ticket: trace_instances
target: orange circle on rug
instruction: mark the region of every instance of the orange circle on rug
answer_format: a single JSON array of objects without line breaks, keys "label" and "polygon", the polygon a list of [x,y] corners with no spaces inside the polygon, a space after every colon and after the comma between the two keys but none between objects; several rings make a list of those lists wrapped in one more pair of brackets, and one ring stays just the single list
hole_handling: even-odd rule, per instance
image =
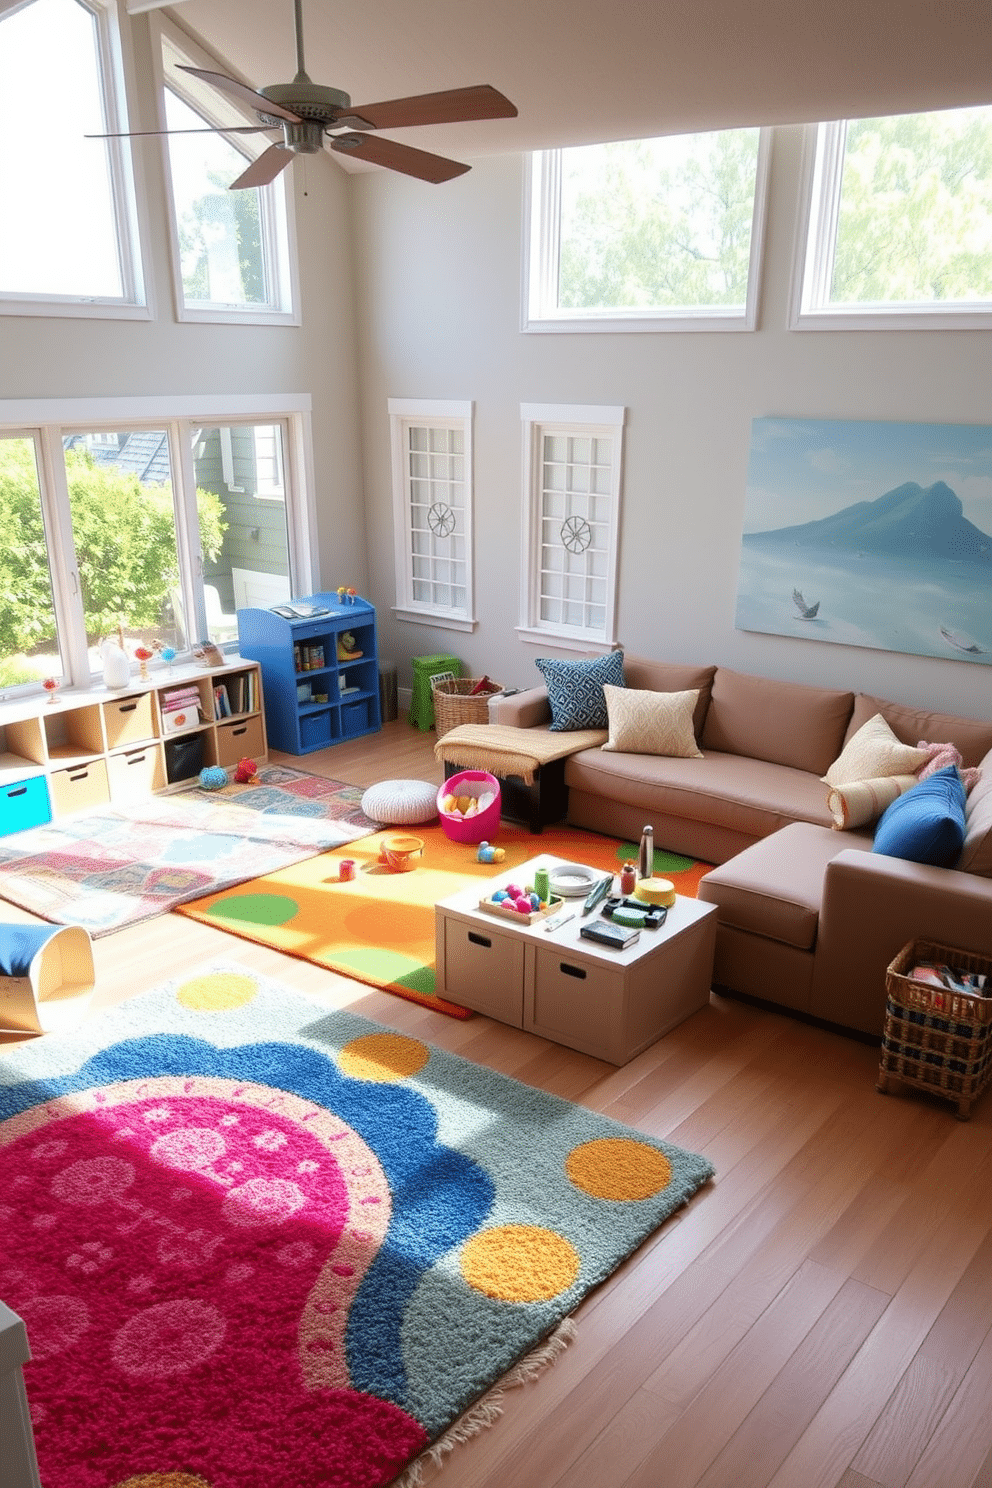
[{"label": "orange circle on rug", "polygon": [[180,1004],[194,1011],[222,1011],[243,1006],[252,1001],[257,994],[258,988],[254,980],[247,976],[230,973],[217,972],[184,982],[177,988],[176,997]]},{"label": "orange circle on rug", "polygon": [[389,1082],[404,1079],[420,1070],[430,1059],[430,1050],[420,1041],[397,1034],[386,1033],[367,1035],[354,1040],[343,1047],[339,1056],[339,1063],[343,1072],[353,1078],[377,1082]]},{"label": "orange circle on rug", "polygon": [[212,1488],[210,1483],[198,1475],[193,1475],[183,1472],[155,1472],[130,1478],[117,1484],[115,1488]]},{"label": "orange circle on rug", "polygon": [[460,1262],[463,1277],[475,1290],[495,1299],[512,1302],[533,1302],[551,1299],[565,1291],[574,1283],[580,1268],[579,1256],[569,1241],[555,1232],[542,1227],[510,1224],[485,1230],[471,1237],[464,1246]]},{"label": "orange circle on rug", "polygon": [[661,1192],[671,1182],[671,1166],[665,1155],[652,1146],[626,1138],[606,1138],[587,1142],[573,1149],[566,1159],[566,1170],[569,1178],[575,1186],[594,1197],[620,1201],[642,1200]]}]

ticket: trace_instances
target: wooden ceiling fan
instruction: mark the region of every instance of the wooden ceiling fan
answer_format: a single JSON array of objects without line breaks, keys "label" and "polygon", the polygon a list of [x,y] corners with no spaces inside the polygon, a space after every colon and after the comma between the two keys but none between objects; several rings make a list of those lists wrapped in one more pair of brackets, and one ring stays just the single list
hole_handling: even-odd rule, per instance
[{"label": "wooden ceiling fan", "polygon": [[333,150],[433,183],[445,182],[471,169],[465,164],[378,136],[377,130],[512,117],[518,115],[515,105],[489,84],[460,88],[352,107],[350,96],[341,90],[313,83],[304,68],[302,0],[294,0],[297,72],[292,82],[265,86],[258,91],[222,73],[180,64],[180,69],[198,77],[241,104],[252,107],[261,121],[259,125],[210,130],[221,134],[244,133],[281,129],[282,140],[272,144],[232,183],[230,189],[253,188],[268,184],[289,164],[294,155],[319,152],[326,136]]}]

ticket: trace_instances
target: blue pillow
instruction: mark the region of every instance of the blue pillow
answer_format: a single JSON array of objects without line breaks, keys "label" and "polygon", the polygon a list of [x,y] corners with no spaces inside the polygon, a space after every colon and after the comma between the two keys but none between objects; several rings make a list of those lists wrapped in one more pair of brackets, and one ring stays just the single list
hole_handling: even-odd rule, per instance
[{"label": "blue pillow", "polygon": [[914,862],[950,868],[955,866],[961,854],[965,835],[965,814],[966,792],[956,766],[948,766],[922,781],[892,802],[883,814],[876,829],[872,851]]},{"label": "blue pillow", "polygon": [[536,664],[545,679],[552,716],[551,731],[571,731],[608,727],[608,716],[603,684],[625,687],[622,651],[616,650],[598,658],[572,661],[544,658],[536,658]]}]

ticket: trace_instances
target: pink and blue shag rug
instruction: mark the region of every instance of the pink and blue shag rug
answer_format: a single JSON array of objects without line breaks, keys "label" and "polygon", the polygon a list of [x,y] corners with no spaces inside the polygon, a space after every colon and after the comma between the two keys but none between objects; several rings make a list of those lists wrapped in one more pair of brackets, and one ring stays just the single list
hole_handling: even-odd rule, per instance
[{"label": "pink and blue shag rug", "polygon": [[0,839],[0,897],[53,923],[81,925],[95,938],[167,912],[179,904],[316,855],[366,835],[378,826],[361,813],[362,789],[279,765],[261,767],[256,786],[230,784],[218,791],[191,790],[157,796],[119,809],[99,808]]},{"label": "pink and blue shag rug", "polygon": [[24,1321],[33,1355],[24,1375],[44,1488],[116,1488],[124,1483],[222,1488],[381,1488],[417,1459],[519,1361],[562,1327],[579,1302],[713,1175],[708,1160],[345,1011],[332,1011],[235,963],[217,961],[103,1013],[73,1032],[6,1047],[0,1059],[0,1293]]}]

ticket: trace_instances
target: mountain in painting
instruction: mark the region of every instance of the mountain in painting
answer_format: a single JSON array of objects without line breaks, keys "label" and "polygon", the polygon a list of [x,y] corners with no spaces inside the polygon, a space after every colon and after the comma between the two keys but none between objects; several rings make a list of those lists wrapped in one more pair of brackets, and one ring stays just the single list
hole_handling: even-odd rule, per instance
[{"label": "mountain in painting", "polygon": [[873,501],[855,503],[823,519],[763,532],[744,534],[744,542],[782,543],[808,549],[821,549],[865,555],[934,560],[956,560],[992,566],[992,538],[963,516],[962,502],[947,484],[941,481],[925,489],[915,482],[907,482]]}]

